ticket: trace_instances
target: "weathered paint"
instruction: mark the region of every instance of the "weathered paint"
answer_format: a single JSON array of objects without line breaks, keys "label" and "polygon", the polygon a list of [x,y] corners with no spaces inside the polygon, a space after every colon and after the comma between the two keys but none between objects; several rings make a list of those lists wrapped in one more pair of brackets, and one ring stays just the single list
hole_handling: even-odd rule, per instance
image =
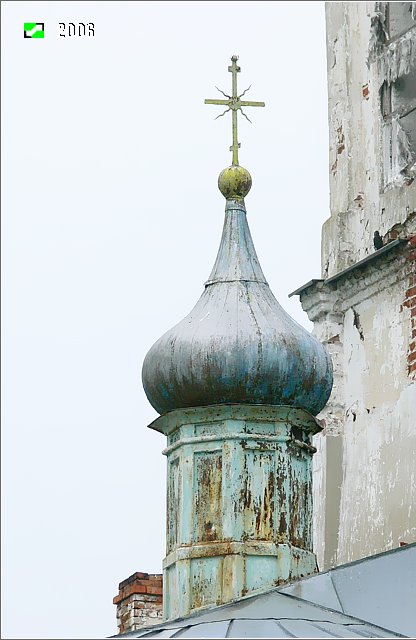
[{"label": "weathered paint", "polygon": [[[384,116],[382,89],[405,77],[411,78],[416,70],[416,16],[410,13],[411,3],[332,3],[326,3],[329,96],[331,217],[324,225],[322,236],[322,280],[313,282],[301,294],[301,304],[314,324],[314,335],[328,346],[334,364],[334,386],[328,405],[318,416],[324,426],[323,432],[314,438],[318,451],[314,459],[314,508],[314,537],[319,566],[325,568],[364,557],[416,539],[415,422],[416,275],[416,183],[407,169],[411,136],[403,145],[403,134],[394,129],[394,119]],[[373,240],[376,231],[385,248],[377,250]]]},{"label": "weathered paint", "polygon": [[[164,563],[164,611],[167,618],[183,616],[196,609],[228,602],[252,592],[271,587],[317,571],[317,566],[312,547],[311,459],[315,451],[310,438],[320,429],[313,417],[325,404],[332,388],[332,364],[326,349],[282,309],[270,290],[260,266],[247,223],[244,199],[251,186],[251,176],[243,167],[233,166],[220,173],[219,187],[226,199],[226,212],[222,238],[216,261],[201,298],[188,316],[158,340],[146,355],[142,372],[143,385],[149,401],[162,416],[150,426],[168,436],[167,541],[167,553]],[[244,101],[237,94],[237,58],[232,56],[233,94],[226,103],[233,115],[233,165],[238,165],[237,112],[243,106],[261,106]]]},{"label": "weathered paint", "polygon": [[[416,24],[408,10],[407,31],[383,45],[383,19],[379,11],[391,13],[404,5],[411,10],[411,3],[347,2],[330,2],[326,4],[329,117],[329,146],[330,168],[335,164],[334,170],[329,172],[331,217],[325,222],[322,232],[322,277],[330,277],[373,252],[374,231],[379,231],[384,243],[394,237],[393,233],[402,225],[408,226],[416,209],[416,195],[414,165],[407,172],[409,140],[398,141],[400,123],[396,118],[400,109],[383,117],[381,92],[384,82],[391,88],[393,82],[416,72]],[[416,156],[416,144],[413,136],[413,163]],[[365,85],[369,88],[368,95],[363,96],[362,89]]]},{"label": "weathered paint", "polygon": [[167,553],[164,563],[164,613],[167,618],[178,617],[205,606],[225,603],[261,589],[265,589],[317,571],[316,559],[312,551],[312,535],[311,460],[315,450],[311,444],[312,437],[320,428],[313,417],[304,410],[281,406],[219,405],[171,411],[149,425],[168,436],[166,451],[168,468],[167,511]]},{"label": "weathered paint", "polygon": [[315,415],[326,404],[332,385],[332,363],[323,345],[289,316],[279,304],[268,286],[258,260],[247,222],[244,202],[228,199],[226,205],[226,213],[221,243],[215,263],[203,293],[193,310],[179,323],[159,339],[146,355],[142,373],[143,385],[148,399],[159,413],[179,408],[229,403],[290,405],[305,409]]},{"label": "weathered paint", "polygon": [[218,180],[218,187],[224,197],[228,199],[232,199],[240,201],[243,200],[250,190],[252,185],[252,179],[250,173],[242,167],[238,165],[231,165],[223,170],[220,174]]},{"label": "weathered paint", "polygon": [[362,269],[352,270],[331,285],[319,284],[301,294],[302,305],[315,324],[314,330],[319,338],[327,343],[334,363],[334,387],[328,405],[318,417],[325,430],[314,439],[318,452],[314,459],[314,494],[321,497],[315,503],[314,513],[316,550],[320,567],[327,568],[397,546],[400,541],[413,541],[416,535],[415,521],[416,489],[414,462],[416,455],[416,438],[414,428],[414,408],[416,404],[416,384],[408,356],[414,343],[411,312],[416,306],[405,297],[415,269],[410,243],[400,243],[391,251],[366,263]]}]

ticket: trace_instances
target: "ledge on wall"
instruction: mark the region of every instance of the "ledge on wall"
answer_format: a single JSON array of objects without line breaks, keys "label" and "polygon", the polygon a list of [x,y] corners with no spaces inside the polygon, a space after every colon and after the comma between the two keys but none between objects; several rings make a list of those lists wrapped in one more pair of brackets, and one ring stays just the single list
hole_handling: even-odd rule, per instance
[{"label": "ledge on wall", "polygon": [[314,286],[318,283],[330,284],[335,282],[355,270],[361,268],[376,259],[378,259],[383,255],[389,252],[396,247],[409,241],[409,238],[399,238],[390,242],[370,255],[367,256],[353,265],[350,266],[336,274],[326,279],[313,279],[308,282],[289,294],[288,297],[291,297],[295,295],[299,295],[308,289]]}]

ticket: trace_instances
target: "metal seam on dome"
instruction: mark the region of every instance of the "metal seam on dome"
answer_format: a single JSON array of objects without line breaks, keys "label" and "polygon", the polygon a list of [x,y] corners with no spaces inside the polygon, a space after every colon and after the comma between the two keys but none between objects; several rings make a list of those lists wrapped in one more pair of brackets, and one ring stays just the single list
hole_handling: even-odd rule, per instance
[{"label": "metal seam on dome", "polygon": [[204,285],[206,287],[213,284],[222,283],[227,283],[240,282],[244,283],[251,282],[258,284],[263,284],[267,286],[269,286],[267,281],[263,280],[253,279],[241,278],[237,278],[235,279],[216,279],[205,282]]}]

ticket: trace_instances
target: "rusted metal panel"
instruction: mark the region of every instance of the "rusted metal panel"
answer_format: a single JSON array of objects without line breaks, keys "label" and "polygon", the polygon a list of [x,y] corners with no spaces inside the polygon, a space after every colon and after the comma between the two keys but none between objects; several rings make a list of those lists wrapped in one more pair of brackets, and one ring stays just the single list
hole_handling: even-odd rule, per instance
[{"label": "rusted metal panel", "polygon": [[[259,589],[265,589],[316,571],[316,560],[313,553],[310,527],[307,523],[311,520],[311,459],[315,449],[310,445],[311,435],[319,429],[315,420],[305,410],[286,407],[253,407],[225,405],[174,411],[162,417],[151,426],[168,434],[168,446],[165,452],[168,459],[168,532],[167,555],[164,562],[165,580],[165,615],[169,617],[183,615],[201,607],[228,602]],[[175,492],[181,493],[181,500],[175,498]]]},{"label": "rusted metal panel", "polygon": [[240,490],[240,497],[239,501],[240,507],[243,511],[243,539],[249,539],[274,540],[274,515],[275,485],[274,462],[274,452],[263,453],[257,450],[248,450],[244,447],[243,455],[244,475],[244,483]]},{"label": "rusted metal panel", "polygon": [[222,454],[217,452],[203,452],[199,451],[194,454],[193,494],[194,498],[194,508],[193,512],[194,520],[194,542],[210,542],[222,539]]},{"label": "rusted metal panel", "polygon": [[181,493],[180,489],[181,485],[180,479],[181,469],[179,463],[179,457],[175,456],[168,464],[167,483],[167,514],[170,514],[167,518],[167,552],[171,551],[176,546],[178,539],[178,530],[179,522],[178,515],[181,510]]},{"label": "rusted metal panel", "polygon": [[[270,430],[269,423],[289,423],[302,428],[304,433],[315,434],[322,430],[321,426],[313,416],[305,410],[283,405],[269,405],[264,403],[260,405],[230,404],[222,405],[210,405],[199,407],[197,413],[193,407],[169,412],[159,417],[147,426],[168,436],[168,448],[179,440],[179,435],[183,436],[184,425],[190,424],[198,427],[198,432],[202,436],[209,432],[204,429],[211,429],[210,433],[220,438],[222,426],[225,420],[242,421],[247,422],[244,428],[246,433],[251,433],[259,429],[259,433],[268,434]],[[251,432],[249,422],[254,423]],[[267,425],[262,427],[262,421]],[[180,426],[181,432],[177,431]]]},{"label": "rusted metal panel", "polygon": [[190,566],[190,589],[191,609],[194,610],[209,605],[218,605],[222,603],[222,573],[223,557],[219,556],[217,557],[209,557],[198,559],[192,559]]},{"label": "rusted metal panel", "polygon": [[[293,448],[289,469],[291,490],[288,496],[290,507],[290,522],[289,526],[288,537],[292,544],[298,547],[305,548],[312,551],[312,504],[311,500],[312,490],[308,467],[309,455],[299,448]],[[308,519],[306,513],[310,516]]]},{"label": "rusted metal panel", "polygon": [[[174,566],[165,568],[163,578],[164,591],[163,604],[163,615],[165,619],[170,619],[174,617],[174,612],[177,608],[177,598],[174,596],[177,592],[177,573]],[[170,597],[166,598],[166,593],[170,593]]]}]

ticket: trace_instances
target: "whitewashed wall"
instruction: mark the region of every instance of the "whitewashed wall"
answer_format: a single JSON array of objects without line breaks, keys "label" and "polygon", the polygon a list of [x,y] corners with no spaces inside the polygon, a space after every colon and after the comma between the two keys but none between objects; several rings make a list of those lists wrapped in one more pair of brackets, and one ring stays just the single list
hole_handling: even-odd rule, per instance
[{"label": "whitewashed wall", "polygon": [[[329,100],[331,216],[324,225],[322,236],[322,280],[308,287],[300,294],[303,307],[314,324],[314,333],[328,346],[334,361],[334,389],[329,403],[321,416],[325,431],[316,437],[317,453],[314,458],[314,512],[315,546],[321,570],[395,547],[416,540],[416,366],[415,362],[416,312],[416,196],[415,165],[416,149],[403,127],[397,113],[386,114],[385,102],[381,103],[381,90],[394,91],[400,74],[409,77],[416,69],[416,28],[411,3],[400,3],[389,13],[389,3],[329,3],[327,8],[328,88]],[[369,256],[373,258],[329,283],[324,281]],[[389,248],[377,254],[373,241],[375,230]]]}]

